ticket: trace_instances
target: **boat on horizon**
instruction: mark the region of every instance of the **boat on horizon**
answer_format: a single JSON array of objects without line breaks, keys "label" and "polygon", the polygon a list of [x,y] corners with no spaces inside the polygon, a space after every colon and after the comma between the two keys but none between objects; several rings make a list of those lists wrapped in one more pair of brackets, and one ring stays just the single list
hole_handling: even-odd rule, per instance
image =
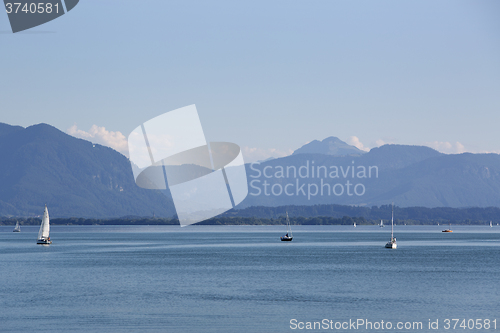
[{"label": "boat on horizon", "polygon": [[357,224],[356,226],[356,222],[354,222],[353,227],[356,228]]},{"label": "boat on horizon", "polygon": [[20,225],[19,226],[19,221],[16,221],[16,225],[14,229],[13,228],[13,232],[21,232]]},{"label": "boat on horizon", "polygon": [[383,221],[382,219],[379,225],[379,227],[385,227]]},{"label": "boat on horizon", "polygon": [[451,229],[451,221],[449,224],[449,228],[444,230],[441,231],[443,232],[453,232]]},{"label": "boat on horizon", "polygon": [[292,241],[293,237],[293,235],[291,229],[290,223],[287,211],[286,214],[286,234],[280,237],[281,241]]},{"label": "boat on horizon", "polygon": [[391,228],[391,237],[390,241],[386,243],[385,248],[397,249],[397,243],[396,238],[395,238],[393,233],[394,221],[394,202],[392,205],[392,209]]},{"label": "boat on horizon", "polygon": [[490,221],[490,227],[492,227],[492,221]]},{"label": "boat on horizon", "polygon": [[49,232],[50,234],[50,228],[49,215],[47,205],[45,205],[44,213],[41,225],[39,231],[38,235],[37,244],[44,245],[48,245],[52,243],[50,239]]}]

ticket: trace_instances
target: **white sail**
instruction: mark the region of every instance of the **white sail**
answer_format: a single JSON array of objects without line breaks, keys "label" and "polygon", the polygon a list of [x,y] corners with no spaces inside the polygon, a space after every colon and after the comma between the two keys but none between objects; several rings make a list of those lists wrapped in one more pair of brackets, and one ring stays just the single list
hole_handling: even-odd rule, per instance
[{"label": "white sail", "polygon": [[38,239],[47,239],[49,236],[50,228],[49,219],[49,215],[48,210],[46,205],[45,207],[44,214],[40,228],[38,236]]},{"label": "white sail", "polygon": [[41,239],[42,235],[43,225],[43,221],[42,219],[42,223],[41,223],[38,235],[38,239]]},{"label": "white sail", "polygon": [[290,241],[293,239],[293,235],[291,230],[290,223],[287,211],[286,213],[286,234],[281,237],[280,236],[281,241]]}]

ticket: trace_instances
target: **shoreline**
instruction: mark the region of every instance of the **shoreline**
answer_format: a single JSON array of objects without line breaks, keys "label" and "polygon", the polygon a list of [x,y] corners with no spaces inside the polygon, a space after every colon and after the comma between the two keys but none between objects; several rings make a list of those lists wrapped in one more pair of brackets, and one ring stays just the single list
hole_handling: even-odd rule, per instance
[{"label": "shoreline", "polygon": [[[119,225],[141,226],[148,225],[179,225],[178,219],[169,218],[123,218],[101,219],[69,218],[54,218],[50,220],[51,226],[62,225],[73,225],[77,226],[88,225],[106,225],[104,226]],[[362,217],[349,217],[337,218],[331,217],[319,216],[317,217],[290,217],[291,225],[297,225],[307,226],[316,225],[320,226],[335,225],[353,226],[354,222],[358,226],[375,226],[379,224],[381,220],[368,220]],[[193,225],[226,225],[269,226],[286,225],[285,219],[281,218],[273,219],[249,217],[219,217],[203,221]],[[400,226],[404,225],[411,226],[421,225],[430,226],[441,226],[446,227],[450,225],[455,226],[459,225],[464,226],[468,225],[473,226],[489,226],[489,220],[479,220],[475,221],[467,220],[428,220],[424,221],[414,220],[403,220],[395,219],[395,226]],[[34,218],[0,218],[0,226],[14,226],[18,220],[21,226],[39,226],[42,219]],[[385,228],[389,227],[390,220],[384,219]],[[493,226],[497,226],[498,221],[494,221]]]}]

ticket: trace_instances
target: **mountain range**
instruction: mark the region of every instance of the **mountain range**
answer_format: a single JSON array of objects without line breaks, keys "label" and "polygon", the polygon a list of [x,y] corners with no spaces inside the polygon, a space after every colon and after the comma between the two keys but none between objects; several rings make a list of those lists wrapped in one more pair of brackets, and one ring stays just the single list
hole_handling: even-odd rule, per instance
[{"label": "mountain range", "polygon": [[[249,194],[239,207],[330,204],[368,206],[389,204],[393,202],[400,207],[420,206],[425,207],[500,207],[500,154],[443,154],[429,147],[400,145],[385,145],[360,155],[346,155],[342,156],[311,153],[301,153],[248,166]],[[297,172],[302,168],[302,176]],[[288,193],[284,191],[288,185]]]},{"label": "mountain range", "polygon": [[44,205],[48,204],[50,216],[65,217],[112,217],[128,215],[153,216],[153,215],[171,217],[175,212],[172,200],[159,191],[140,189],[135,183],[132,173],[129,160],[124,156],[113,149],[70,136],[47,124],[40,124],[24,128],[23,127],[0,124],[0,155],[2,159],[0,163],[0,215],[27,216],[36,216],[43,213]]},{"label": "mountain range", "polygon": [[[256,206],[312,205],[327,204],[366,206],[387,205],[394,201],[398,207],[500,207],[500,154],[465,154],[447,155],[427,147],[402,145],[386,145],[364,152],[334,137],[320,141],[313,141],[299,148],[290,156],[246,165],[249,188],[249,195],[237,208]],[[110,148],[72,137],[47,124],[39,124],[25,128],[0,123],[0,216],[36,216],[42,214],[44,205],[48,204],[51,216],[100,218],[117,217],[128,215],[172,217],[176,212],[169,191],[140,189],[135,183],[128,158]]]}]

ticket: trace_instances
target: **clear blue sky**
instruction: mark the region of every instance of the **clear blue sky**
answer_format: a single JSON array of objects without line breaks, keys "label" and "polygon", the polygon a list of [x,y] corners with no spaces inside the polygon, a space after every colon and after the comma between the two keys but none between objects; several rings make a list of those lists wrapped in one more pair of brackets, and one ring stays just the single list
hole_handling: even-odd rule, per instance
[{"label": "clear blue sky", "polygon": [[61,18],[22,33],[11,34],[6,14],[0,14],[0,122],[25,126],[43,122],[51,124],[64,131],[76,124],[78,129],[88,131],[93,124],[126,135],[141,123],[164,112],[195,103],[208,141],[232,141],[243,147],[265,150],[276,149],[282,152],[297,148],[311,140],[336,136],[346,141],[354,135],[368,148],[384,142],[405,144],[460,143],[465,151],[500,151],[500,1],[175,1],[81,0],[78,6]]}]

